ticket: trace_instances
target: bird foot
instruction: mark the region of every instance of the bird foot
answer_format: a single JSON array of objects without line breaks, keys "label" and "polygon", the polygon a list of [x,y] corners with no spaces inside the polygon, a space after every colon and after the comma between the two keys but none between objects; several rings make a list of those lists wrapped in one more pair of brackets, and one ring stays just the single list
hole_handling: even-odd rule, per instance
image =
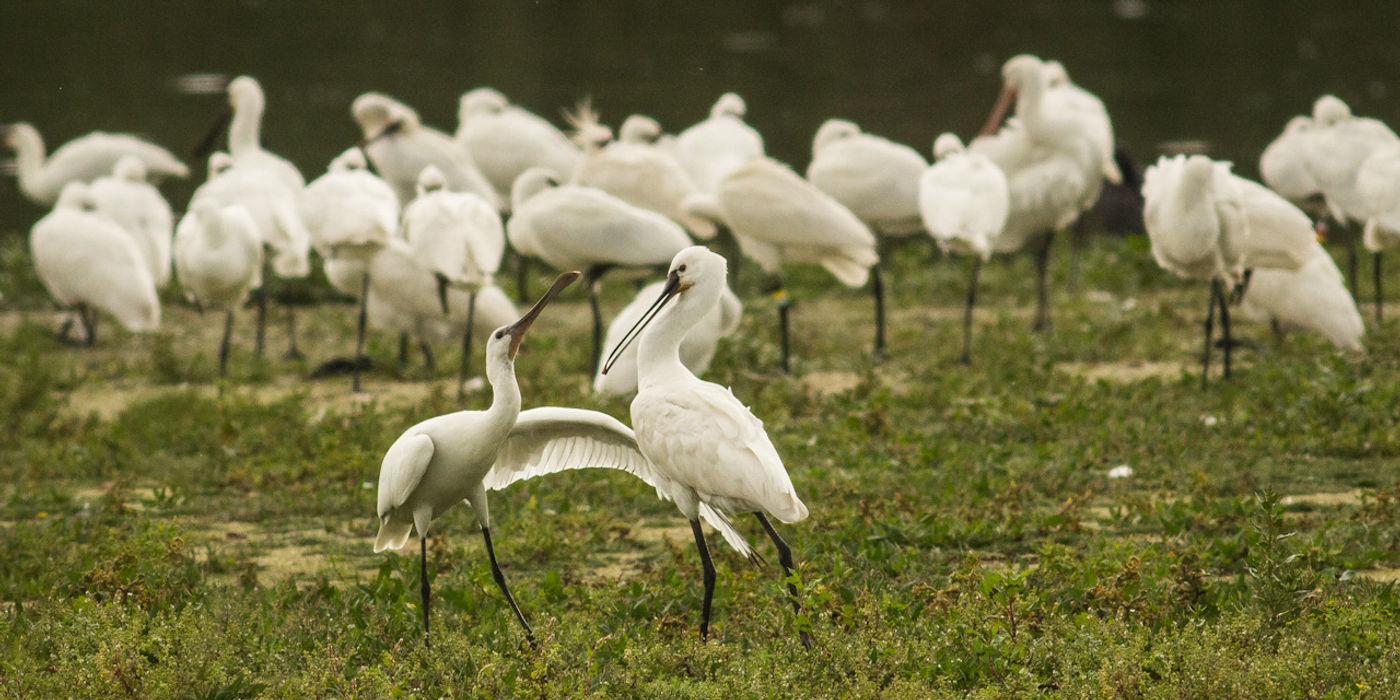
[{"label": "bird foot", "polygon": [[283,361],[297,361],[305,359],[305,355],[296,348],[291,348],[282,357]]},{"label": "bird foot", "polygon": [[316,367],[310,374],[310,378],[315,379],[342,376],[353,373],[357,368],[363,372],[373,369],[373,362],[371,357],[361,355],[357,358],[341,357],[333,358]]}]

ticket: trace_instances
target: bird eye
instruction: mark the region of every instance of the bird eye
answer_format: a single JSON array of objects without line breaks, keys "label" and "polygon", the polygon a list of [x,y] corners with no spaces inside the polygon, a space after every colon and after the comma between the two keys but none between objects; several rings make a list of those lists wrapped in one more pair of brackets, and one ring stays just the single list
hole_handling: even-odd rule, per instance
[{"label": "bird eye", "polygon": [[497,331],[495,335],[495,339],[500,339],[504,337],[504,335],[505,335],[503,331]]},{"label": "bird eye", "polygon": [[686,265],[682,264],[677,268],[677,272],[680,273],[684,273],[686,270]]}]

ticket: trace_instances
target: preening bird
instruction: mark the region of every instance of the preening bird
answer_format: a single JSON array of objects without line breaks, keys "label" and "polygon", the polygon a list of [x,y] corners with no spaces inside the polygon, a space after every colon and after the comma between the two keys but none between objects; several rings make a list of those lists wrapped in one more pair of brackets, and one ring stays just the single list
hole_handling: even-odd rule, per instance
[{"label": "preening bird", "polygon": [[685,170],[694,184],[700,191],[713,194],[722,178],[748,161],[765,156],[763,137],[743,120],[746,113],[746,104],[740,96],[732,92],[721,95],[711,109],[709,117],[677,134],[673,147],[675,157]]},{"label": "preening bird", "polygon": [[644,115],[631,115],[621,126],[618,140],[608,143],[609,129],[597,122],[598,116],[585,101],[570,117],[578,142],[583,145],[583,155],[571,177],[574,184],[596,188],[635,206],[661,214],[681,225],[698,238],[709,239],[717,235],[714,222],[691,214],[683,208],[684,201],[699,191],[671,152],[656,146],[654,142],[661,136],[661,127],[655,120]]},{"label": "preening bird", "polygon": [[535,168],[523,173],[513,187],[513,213],[505,228],[512,248],[522,255],[540,258],[556,269],[584,269],[593,316],[593,358],[598,361],[601,355],[602,325],[597,286],[603,274],[612,269],[647,270],[662,266],[691,243],[683,228],[665,216],[627,203],[599,189],[573,184],[560,185],[550,170]]},{"label": "preening bird", "polygon": [[1044,98],[1047,110],[1059,114],[1065,114],[1080,122],[1082,131],[1099,154],[1102,178],[1115,185],[1123,181],[1123,175],[1115,159],[1115,138],[1111,120],[1104,104],[1100,98],[1072,82],[1060,61],[1051,60],[1044,63],[1047,88]]},{"label": "preening bird", "polygon": [[956,134],[944,133],[935,140],[933,154],[936,162],[921,175],[919,182],[919,207],[924,227],[944,252],[972,255],[973,261],[964,316],[964,339],[961,362],[970,363],[970,339],[972,315],[981,266],[988,260],[1005,225],[1009,209],[1009,191],[1005,174],[985,155],[967,151]]},{"label": "preening bird", "polygon": [[127,155],[137,156],[145,164],[148,174],[154,178],[171,177],[184,178],[189,176],[188,167],[164,148],[134,136],[96,131],[65,143],[46,158],[45,145],[37,129],[26,122],[4,126],[0,131],[5,143],[16,152],[18,181],[21,191],[36,204],[49,205],[56,201],[64,185],[72,181],[86,183],[111,173],[118,160]]},{"label": "preening bird", "polygon": [[459,103],[459,124],[454,140],[468,152],[482,173],[490,182],[504,206],[509,207],[512,187],[519,175],[532,167],[543,167],[552,170],[560,181],[569,180],[583,153],[564,133],[544,119],[517,105],[511,104],[503,94],[491,88],[481,87],[462,94]]},{"label": "preening bird", "polygon": [[[918,201],[920,176],[929,165],[917,151],[879,136],[863,132],[855,123],[841,119],[830,119],[821,125],[814,138],[811,162],[807,170],[807,180],[846,207],[880,237],[903,237],[923,230]],[[883,353],[885,344],[882,273],[878,264],[871,267],[872,287],[876,303],[876,354]]]},{"label": "preening bird", "polygon": [[[1050,245],[1056,231],[1066,228],[1096,201],[1102,185],[1102,156],[1075,113],[1054,113],[1045,100],[1050,85],[1043,61],[1033,56],[1020,55],[1007,60],[1002,69],[1003,91],[980,137],[970,144],[969,150],[987,156],[1003,170],[1008,182],[1010,206],[1005,227],[997,240],[995,253],[1014,253],[1033,240],[1037,283],[1037,306],[1033,328],[1047,331],[1050,326],[1047,274]],[[997,130],[1014,99],[1016,119]]]},{"label": "preening bird", "polygon": [[1271,322],[1280,330],[1290,328],[1316,332],[1324,336],[1340,350],[1361,351],[1364,326],[1355,302],[1347,290],[1345,281],[1335,263],[1322,246],[1314,241],[1310,247],[1311,253],[1301,267],[1294,270],[1265,268],[1254,269],[1240,301],[1241,312],[1250,320]]},{"label": "preening bird", "polygon": [[186,296],[202,311],[206,309],[225,309],[224,329],[219,351],[219,377],[226,375],[235,310],[242,305],[251,290],[262,285],[263,247],[256,223],[242,205],[221,206],[210,199],[196,200],[177,226],[174,242],[175,270]]},{"label": "preening bird", "polygon": [[197,156],[204,157],[210,154],[218,134],[228,126],[228,150],[234,165],[263,171],[279,184],[294,191],[300,190],[306,182],[299,170],[287,160],[264,149],[261,140],[261,129],[266,100],[260,83],[250,76],[243,75],[232,80],[227,87],[228,109],[217,121],[196,151]]},{"label": "preening bird", "polygon": [[[688,331],[680,347],[680,360],[696,376],[705,372],[714,356],[719,339],[731,335],[738,327],[742,313],[742,303],[726,285],[716,306]],[[615,360],[607,375],[599,372],[595,375],[593,387],[596,392],[626,395],[634,394],[637,389],[637,365],[635,345],[627,345]],[[636,296],[617,316],[608,327],[603,347],[615,347],[621,344],[624,336],[637,322],[660,294],[665,282],[661,281],[643,287]]]},{"label": "preening bird", "polygon": [[431,273],[437,282],[439,298],[444,313],[449,313],[448,287],[454,287],[468,292],[466,325],[461,337],[462,354],[459,373],[458,399],[464,398],[464,388],[469,366],[474,321],[475,295],[482,287],[494,284],[494,278],[499,269],[506,244],[504,231],[499,214],[489,203],[474,194],[447,191],[442,173],[434,166],[429,166],[419,175],[418,197],[405,208],[403,219],[403,233],[419,263]]},{"label": "preening bird", "polygon": [[[310,236],[299,212],[299,190],[293,190],[269,175],[264,168],[236,166],[228,154],[220,152],[210,156],[210,179],[197,188],[191,198],[191,209],[196,201],[207,199],[221,206],[240,205],[252,216],[267,252],[264,258],[272,273],[281,278],[303,278],[309,275]],[[259,357],[263,356],[269,274],[264,272],[257,298],[258,306],[255,354]],[[295,313],[289,304],[287,310],[289,347],[287,358],[301,357],[296,345]]]},{"label": "preening bird", "polygon": [[514,359],[525,333],[553,297],[580,275],[575,271],[560,276],[548,292],[518,322],[494,330],[486,348],[486,373],[494,394],[489,408],[481,411],[461,411],[428,419],[409,428],[388,448],[380,469],[377,508],[380,527],[374,546],[375,552],[403,548],[414,530],[420,539],[420,579],[425,642],[428,638],[430,587],[428,579],[426,543],[432,521],[464,499],[470,504],[481,529],[493,576],[532,644],[532,630],[512,597],[494,553],[486,490],[503,488],[517,480],[566,467],[613,466],[614,454],[626,450],[616,446],[615,430],[599,429],[597,425],[617,422],[594,412],[547,408],[521,414],[521,396],[514,372]]},{"label": "preening bird", "polygon": [[156,188],[147,182],[145,164],[139,157],[125,155],[116,164],[111,175],[96,179],[88,189],[98,212],[116,222],[133,237],[158,289],[162,289],[168,284],[171,273],[171,250],[173,230],[173,216],[170,206]]},{"label": "preening bird", "polygon": [[54,209],[32,226],[29,242],[36,273],[52,297],[62,306],[76,309],[84,331],[83,338],[70,342],[71,321],[64,324],[59,337],[61,341],[92,346],[96,340],[97,311],[104,311],[112,315],[128,330],[134,332],[153,332],[160,327],[161,312],[154,282],[138,247],[129,234],[116,223],[97,213],[87,184],[69,181],[64,187]]},{"label": "preening bird", "polygon": [[847,287],[859,288],[869,280],[871,268],[879,262],[873,235],[851,211],[782,164],[766,157],[747,162],[721,179],[714,197],[693,197],[686,204],[692,211],[716,221],[726,222],[744,254],[758,262],[765,272],[776,277],[783,371],[790,371],[788,332],[789,300],[781,278],[781,267],[784,262],[815,263],[822,265]]},{"label": "preening bird", "polygon": [[[699,379],[680,361],[680,349],[688,332],[718,305],[725,289],[726,265],[722,257],[696,245],[680,252],[672,262],[664,288],[651,307],[609,355],[605,374],[632,340],[638,340],[638,377],[640,389],[630,408],[638,448],[652,466],[650,481],[661,494],[673,501],[689,521],[702,560],[704,588],[700,636],[707,637],[716,574],[700,522],[704,516],[741,555],[754,556],[752,548],[729,520],[739,513],[753,513],[778,550],[785,579],[791,577],[794,566],[791,551],[768,520],[769,514],[788,524],[809,516],[760,420],[726,388]],[[794,611],[801,614],[795,585],[787,585]],[[804,628],[799,634],[804,646],[810,647],[810,635]]]},{"label": "preening bird", "polygon": [[380,176],[393,187],[401,203],[407,203],[415,197],[418,176],[429,165],[435,166],[442,172],[449,190],[475,193],[499,210],[503,205],[495,190],[476,165],[471,155],[444,133],[422,124],[416,111],[404,104],[383,94],[371,92],[360,95],[353,103],[350,112],[365,136],[359,144]]},{"label": "preening bird", "polygon": [[299,201],[301,215],[316,250],[327,260],[352,261],[360,273],[353,294],[360,299],[355,355],[352,364],[352,391],[360,391],[360,370],[366,331],[369,260],[398,232],[400,207],[397,197],[388,184],[368,170],[364,154],[359,148],[350,148],[330,162],[327,172],[304,188]]}]

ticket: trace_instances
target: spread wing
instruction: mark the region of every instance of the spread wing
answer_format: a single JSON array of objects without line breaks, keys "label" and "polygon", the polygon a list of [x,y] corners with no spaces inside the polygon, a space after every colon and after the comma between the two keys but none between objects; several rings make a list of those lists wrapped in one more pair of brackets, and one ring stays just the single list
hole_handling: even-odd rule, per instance
[{"label": "spread wing", "polygon": [[596,468],[616,469],[630,473],[655,487],[659,477],[649,462],[638,449],[633,431],[619,421],[605,414],[588,410],[554,407],[541,407],[521,412],[513,429],[498,453],[496,462],[483,480],[486,489],[500,490],[518,481],[571,469]]},{"label": "spread wing", "polygon": [[432,458],[435,447],[430,437],[422,433],[403,437],[391,445],[382,462],[378,489],[377,512],[381,518],[392,509],[402,505],[420,482]]}]

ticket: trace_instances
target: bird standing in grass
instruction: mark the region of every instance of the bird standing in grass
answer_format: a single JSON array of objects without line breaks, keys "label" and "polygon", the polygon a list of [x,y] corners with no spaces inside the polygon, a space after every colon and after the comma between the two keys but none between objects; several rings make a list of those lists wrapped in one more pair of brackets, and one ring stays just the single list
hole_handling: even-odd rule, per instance
[{"label": "bird standing in grass", "polygon": [[187,296],[202,311],[207,308],[226,310],[222,339],[219,352],[219,377],[226,376],[235,309],[242,305],[251,290],[261,285],[263,248],[256,224],[242,205],[221,206],[208,199],[195,202],[192,209],[180,220],[174,242],[175,268],[182,288]]},{"label": "bird standing in grass", "polygon": [[[809,516],[760,420],[726,388],[698,379],[681,361],[678,353],[687,333],[718,304],[725,289],[726,269],[725,258],[697,245],[681,251],[671,263],[667,281],[658,299],[610,354],[605,373],[631,341],[640,338],[637,361],[640,390],[630,406],[638,447],[651,463],[657,491],[674,502],[689,522],[702,560],[704,589],[700,635],[707,638],[716,574],[700,522],[701,516],[717,527],[731,546],[747,557],[756,555],[729,519],[738,513],[753,513],[778,550],[785,579],[791,578],[794,566],[791,551],[769,521],[769,514],[788,524]],[[794,612],[802,613],[795,586],[787,584]],[[802,643],[810,648],[810,634],[804,628],[799,632]]]}]

